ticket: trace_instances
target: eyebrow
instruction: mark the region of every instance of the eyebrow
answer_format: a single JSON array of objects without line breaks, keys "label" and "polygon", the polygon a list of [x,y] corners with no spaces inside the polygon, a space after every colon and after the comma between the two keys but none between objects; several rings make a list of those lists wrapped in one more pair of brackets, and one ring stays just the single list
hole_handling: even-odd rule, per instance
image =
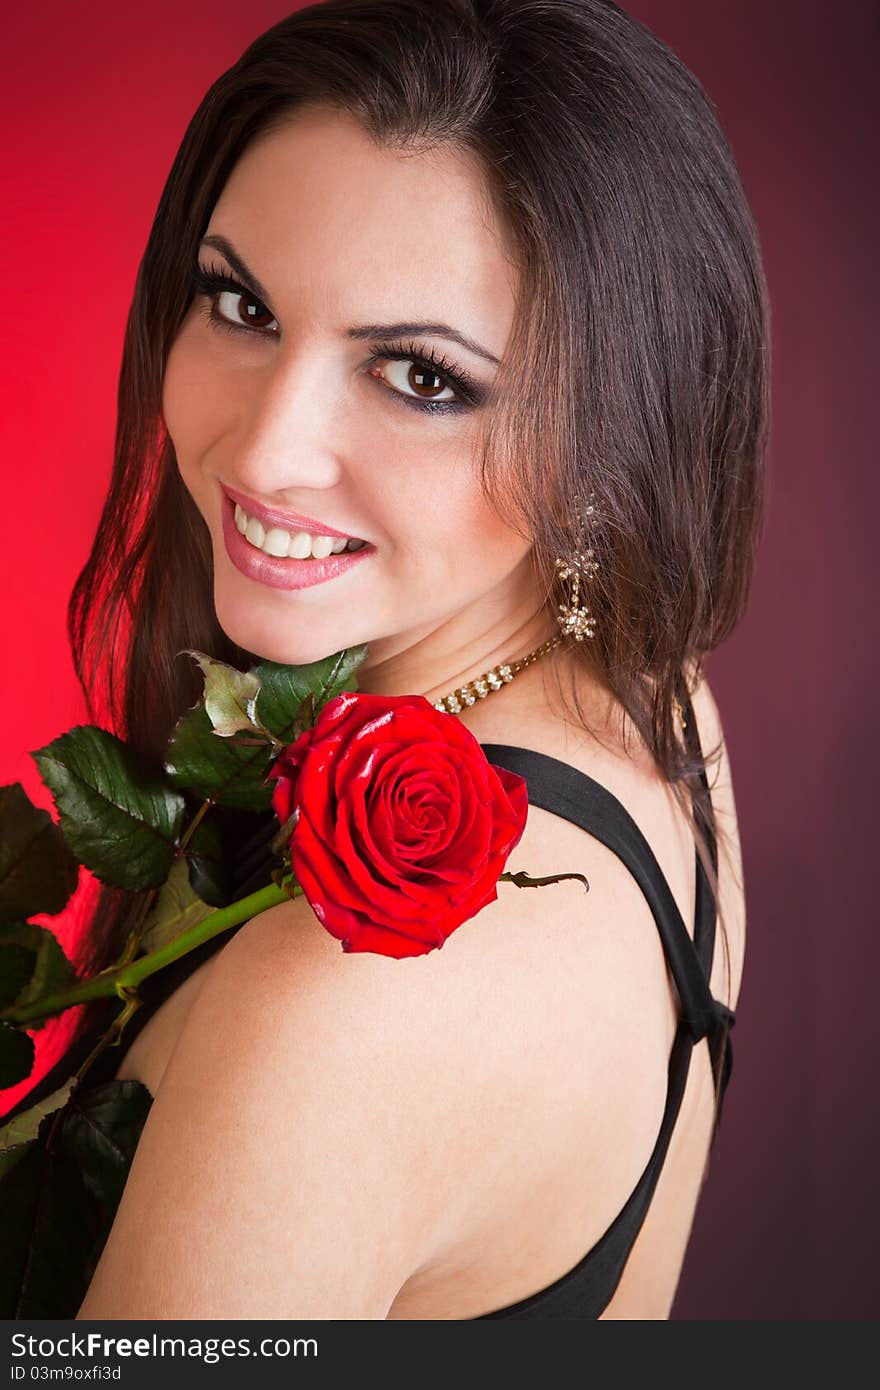
[{"label": "eyebrow", "polygon": [[[357,341],[379,338],[418,334],[444,338],[457,343],[472,353],[496,365],[500,365],[500,359],[479,344],[450,325],[437,321],[410,321],[385,324],[368,324],[351,327],[346,330],[346,335],[349,339]],[[220,252],[251,291],[265,304],[269,303],[268,292],[227,238],[217,233],[202,237],[201,245],[212,247]]]}]

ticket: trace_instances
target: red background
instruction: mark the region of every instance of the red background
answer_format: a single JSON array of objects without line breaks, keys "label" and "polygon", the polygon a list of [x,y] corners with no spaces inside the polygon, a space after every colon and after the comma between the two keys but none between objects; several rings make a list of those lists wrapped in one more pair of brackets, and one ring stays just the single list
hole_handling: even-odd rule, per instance
[{"label": "red background", "polygon": [[[681,54],[713,99],[734,150],[761,233],[773,312],[773,418],[768,522],[750,612],[735,636],[706,663],[723,715],[733,762],[749,904],[749,942],[735,1038],[736,1065],[708,1186],[703,1193],[673,1315],[677,1318],[787,1319],[876,1317],[876,1156],[880,1129],[873,1072],[878,966],[875,890],[868,880],[868,764],[878,701],[876,664],[867,660],[872,599],[868,515],[876,516],[876,470],[869,468],[868,364],[876,360],[868,240],[877,234],[868,201],[870,116],[876,117],[877,33],[871,5],[752,0],[638,0],[627,7]],[[64,607],[94,530],[109,474],[123,327],[137,267],[162,187],[186,124],[208,86],[257,35],[296,6],[263,0],[154,0],[151,6],[44,1],[6,14],[2,124],[7,136],[3,271],[4,506],[0,582],[4,607],[2,784],[20,780],[35,802],[52,807],[29,754],[84,717],[67,647]],[[62,1039],[52,1024],[43,1035],[56,1055]],[[70,912],[58,932],[69,940]]]}]

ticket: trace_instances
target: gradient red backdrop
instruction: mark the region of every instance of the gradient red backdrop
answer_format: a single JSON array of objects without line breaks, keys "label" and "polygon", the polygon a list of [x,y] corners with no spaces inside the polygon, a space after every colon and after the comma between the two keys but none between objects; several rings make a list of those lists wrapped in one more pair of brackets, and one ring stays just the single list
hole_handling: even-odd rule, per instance
[{"label": "gradient red backdrop", "polygon": [[[874,348],[871,180],[868,137],[876,110],[877,20],[870,3],[831,4],[804,0],[636,0],[627,7],[672,46],[703,82],[728,132],[761,233],[773,310],[773,413],[768,521],[750,612],[733,638],[706,662],[732,750],[749,908],[747,961],[736,1027],[736,1062],[722,1127],[673,1312],[677,1319],[861,1318],[875,1316],[877,1100],[871,1061],[876,1055],[877,917],[868,846],[871,733],[878,708],[876,660],[868,661],[873,568],[869,559],[868,517],[877,513],[866,379]],[[137,267],[166,175],[187,123],[208,86],[259,33],[297,6],[261,0],[153,0],[151,6],[45,1],[6,12],[3,101],[6,142],[3,371],[4,491],[2,565],[4,733],[0,782],[21,781],[36,802],[52,809],[29,753],[84,717],[66,640],[65,604],[92,538],[109,475],[122,333]],[[67,1021],[39,1034],[43,1072],[62,1047]],[[74,911],[53,923],[66,943],[76,928]],[[0,1111],[20,1093],[0,1092]]]}]

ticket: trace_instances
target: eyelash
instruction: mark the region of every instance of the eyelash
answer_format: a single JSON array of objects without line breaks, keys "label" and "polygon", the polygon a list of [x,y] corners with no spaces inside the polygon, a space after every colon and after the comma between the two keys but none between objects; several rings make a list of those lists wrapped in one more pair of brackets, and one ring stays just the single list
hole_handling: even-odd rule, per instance
[{"label": "eyelash", "polygon": [[[464,399],[457,401],[423,401],[405,395],[394,388],[389,388],[404,404],[424,413],[435,414],[455,412],[480,404],[484,391],[468,373],[433,348],[425,349],[411,340],[407,343],[400,341],[371,344],[370,349],[374,359],[410,361],[415,365],[441,377],[444,384],[457,392]],[[193,271],[193,285],[195,292],[205,296],[211,301],[205,317],[210,326],[235,334],[260,335],[263,331],[232,323],[217,312],[215,300],[218,293],[227,292],[243,295],[265,308],[262,301],[229,273],[213,266],[207,268],[197,263]]]}]

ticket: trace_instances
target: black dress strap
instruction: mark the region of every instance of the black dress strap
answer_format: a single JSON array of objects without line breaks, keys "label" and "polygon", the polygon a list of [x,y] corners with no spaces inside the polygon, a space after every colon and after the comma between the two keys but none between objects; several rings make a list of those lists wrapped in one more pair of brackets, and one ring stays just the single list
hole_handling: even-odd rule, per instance
[{"label": "black dress strap", "polygon": [[[718,862],[717,826],[699,733],[693,710],[690,692],[686,683],[681,687],[682,707],[685,720],[684,734],[686,747],[699,772],[700,796],[692,796],[694,815],[707,840],[710,860],[717,883]],[[717,911],[709,880],[698,859],[694,947],[707,980],[711,978],[716,932]],[[735,1012],[713,997],[717,1023],[709,1035],[709,1048],[713,1072],[723,1098],[732,1072],[733,1050],[730,1032],[736,1021]],[[716,1115],[713,1137],[720,1122],[721,1113],[720,1106]]]},{"label": "black dress strap", "polygon": [[[685,721],[684,734],[687,751],[698,768],[700,796],[692,795],[692,805],[695,819],[702,830],[708,843],[710,861],[716,876],[718,867],[717,830],[710,789],[690,694],[685,686],[683,690],[682,709]],[[706,976],[710,978],[714,951],[716,920],[716,909],[707,875],[700,864],[701,871],[698,875],[695,919],[694,946]]]},{"label": "black dress strap", "polygon": [[[487,758],[526,778],[530,802],[579,825],[622,859],[641,887],[656,920],[669,966],[681,1001],[680,1022],[695,1044],[707,1035],[713,1076],[723,1096],[732,1071],[733,1055],[730,1031],[735,1022],[735,1013],[712,995],[710,984],[716,932],[716,900],[695,843],[695,932],[691,938],[659,863],[638,825],[617,797],[589,775],[554,757],[518,745],[483,743]],[[716,875],[718,867],[717,833],[711,795],[689,690],[683,687],[681,704],[685,720],[685,745],[698,771],[701,795],[692,794],[693,814],[707,840],[710,862]],[[720,1106],[716,1118],[716,1130],[720,1119]]]},{"label": "black dress strap", "polygon": [[[711,996],[709,980],[715,931],[715,901],[703,865],[695,846],[696,898],[694,939],[690,937],[668,884],[649,844],[622,803],[594,779],[556,758],[513,745],[483,744],[488,759],[526,777],[530,802],[576,823],[620,856],[640,885],[652,909],[682,1005],[669,1059],[666,1103],[655,1145],[639,1180],[611,1225],[581,1260],[544,1289],[481,1317],[486,1318],[599,1318],[612,1297],[649,1208],[660,1175],[683,1098],[695,1041],[708,1034],[714,1078],[724,1092],[733,1061],[728,1028],[735,1016]],[[717,864],[710,796],[703,820],[709,836],[711,860]],[[684,714],[695,731],[688,700]],[[720,1104],[716,1112],[713,1139],[720,1117]],[[704,769],[700,778],[708,794]]]},{"label": "black dress strap", "polygon": [[693,1045],[685,1026],[679,1022],[669,1055],[666,1101],[660,1126],[652,1152],[638,1180],[627,1199],[603,1234],[576,1264],[539,1291],[493,1311],[479,1316],[480,1320],[501,1319],[598,1319],[615,1292],[627,1260],[647,1214],[663,1165],[686,1087]]}]

